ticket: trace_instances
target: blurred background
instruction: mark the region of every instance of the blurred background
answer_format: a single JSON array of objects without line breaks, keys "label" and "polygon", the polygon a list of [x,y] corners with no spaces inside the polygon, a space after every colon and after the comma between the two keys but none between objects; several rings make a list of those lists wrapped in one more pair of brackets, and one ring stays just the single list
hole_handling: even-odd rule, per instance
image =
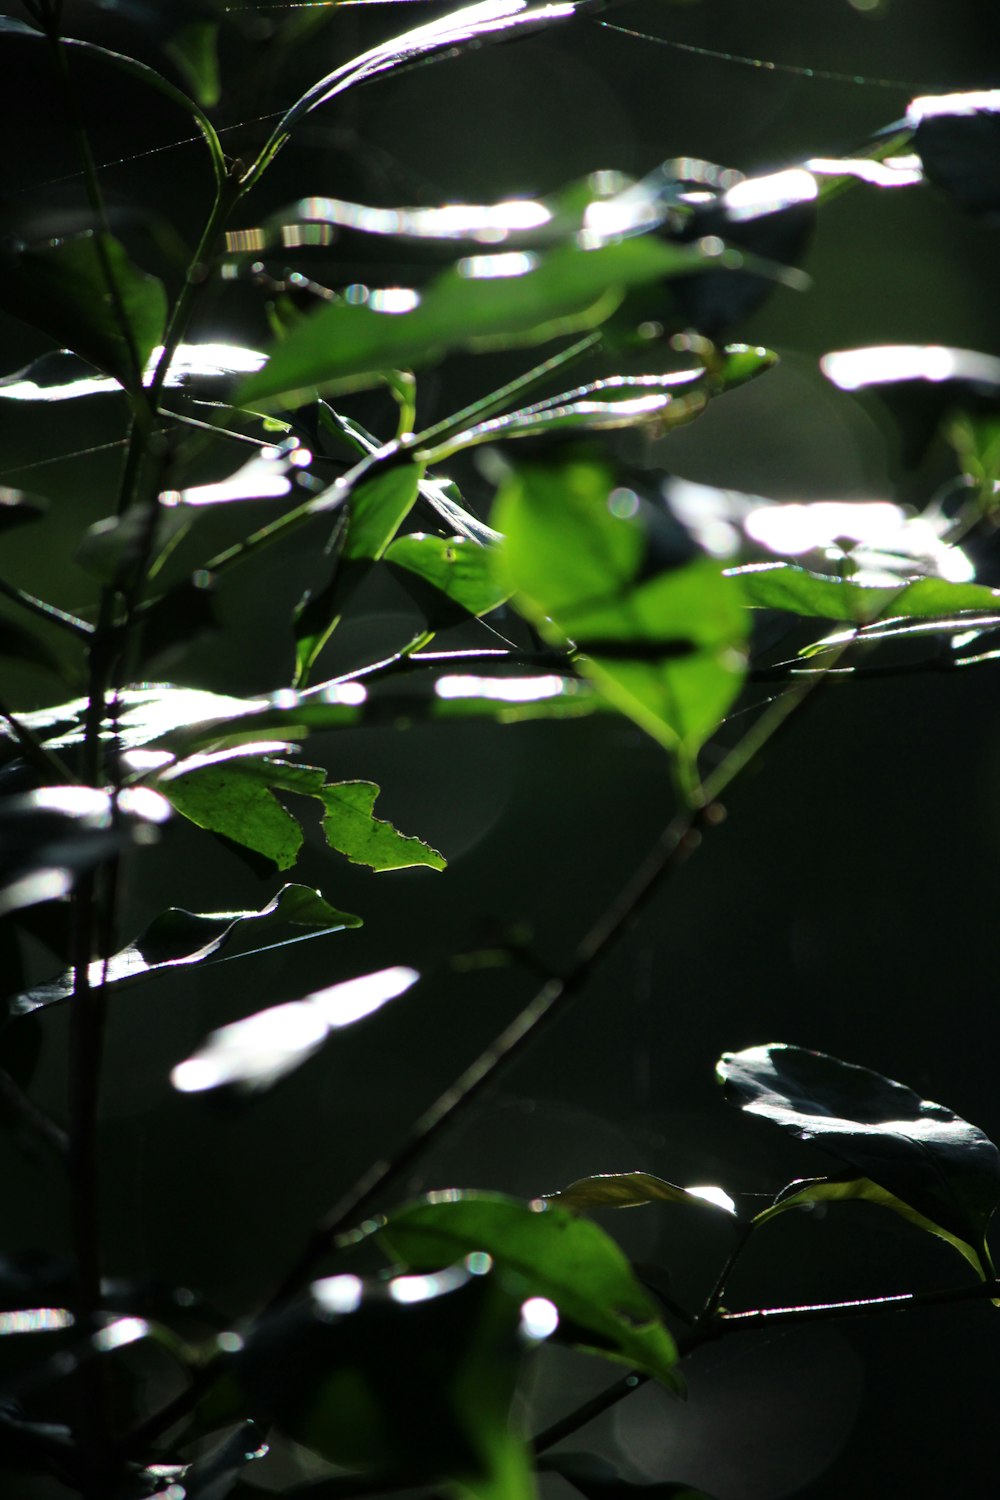
[{"label": "blurred background", "polygon": [[[824,1157],[730,1111],[712,1078],[719,1053],[775,1040],[816,1048],[889,1074],[1000,1137],[996,1073],[996,894],[1000,872],[1000,715],[993,667],[963,673],[846,684],[820,694],[724,798],[728,817],[592,978],[576,1006],[416,1170],[406,1191],[470,1185],[532,1197],[594,1172],[634,1170],[761,1195],[830,1167]],[[672,793],[662,752],[623,721],[597,717],[563,723],[355,729],[310,740],[306,758],[383,787],[378,812],[446,853],[449,870],[367,875],[328,851],[315,831],[294,876],[365,919],[365,927],[210,970],[161,975],[112,1003],[103,1128],[109,1268],[195,1287],[235,1314],[274,1283],[323,1210],[530,997],[536,981],[515,969],[456,971],[449,960],[518,927],[548,963],[563,964],[671,817]],[[380,82],[315,115],[239,212],[245,228],[306,193],[419,205],[549,192],[600,167],[642,176],[667,157],[691,156],[754,173],[851,150],[903,115],[911,96],[1000,84],[1000,19],[988,0],[694,0],[627,0],[596,17]],[[687,1481],[724,1500],[829,1500],[945,1490],[990,1497],[997,1310],[979,1303],[767,1335],[736,1335],[692,1359],[686,1406],[647,1388],[570,1442],[622,1462],[634,1479]],[[804,292],[781,288],[732,336],[778,350],[780,366],[664,440],[626,444],[628,458],[691,480],[784,499],[928,499],[951,471],[926,411],[911,405],[903,426],[878,399],[840,394],[818,372],[821,353],[862,344],[936,342],[1000,354],[996,228],[927,189],[849,192],[821,209]],[[49,405],[0,402],[0,480],[48,497],[46,521],[4,538],[3,576],[68,609],[87,610],[95,591],[72,559],[83,529],[111,511],[125,417],[115,396]],[[184,116],[119,76],[81,59],[77,86],[116,229],[140,264],[174,282],[209,204],[209,169]],[[169,1090],[168,1071],[214,1026],[370,968],[412,962],[426,982],[246,1110],[220,1110]],[[956,1285],[967,1273],[950,1248],[863,1204],[786,1217],[759,1234],[733,1278],[731,1307],[764,1306]],[[299,88],[355,53],[448,7],[374,3],[330,10],[279,67],[274,35],[288,8],[245,6],[222,58],[225,149],[246,159]],[[86,204],[44,51],[6,36],[0,234],[33,238],[86,223]],[[172,681],[244,695],[272,691],[290,680],[291,642],[273,631],[277,602],[298,599],[309,540],[231,573],[219,601],[223,628],[170,666]],[[171,904],[197,911],[261,907],[280,884],[175,822],[129,871],[122,937]],[[666,1207],[630,1211],[605,1220],[633,1258],[669,1274],[672,1296],[694,1305],[708,1293],[729,1242],[712,1214]],[[6,1252],[66,1246],[66,1204],[56,1170],[10,1131],[1,1138]],[[409,634],[412,607],[386,583],[370,587],[318,666],[316,680],[379,655]],[[419,379],[421,420],[432,421],[526,367],[525,354],[453,359]],[[208,298],[196,336],[264,348],[270,336],[261,289],[239,279]],[[616,1377],[614,1368],[555,1353],[539,1363],[531,1420],[543,1425]],[[155,59],[155,48],[126,6],[67,4],[67,30]],[[3,696],[22,710],[62,701],[81,691],[72,662],[46,669],[2,662]],[[66,1014],[57,1009],[38,1022],[42,1051],[32,1089],[57,1113],[63,1106]],[[0,315],[0,378],[46,350],[42,336]],[[393,429],[389,398],[366,395],[344,405],[383,436]],[[490,488],[474,464],[454,468],[471,503],[486,505]],[[722,740],[731,741],[766,690],[749,691]],[[198,532],[206,552],[225,539],[228,517]],[[349,246],[324,274],[354,279]],[[38,944],[27,955],[42,979],[52,957]],[[1000,569],[985,550],[981,578],[1000,585]]]}]

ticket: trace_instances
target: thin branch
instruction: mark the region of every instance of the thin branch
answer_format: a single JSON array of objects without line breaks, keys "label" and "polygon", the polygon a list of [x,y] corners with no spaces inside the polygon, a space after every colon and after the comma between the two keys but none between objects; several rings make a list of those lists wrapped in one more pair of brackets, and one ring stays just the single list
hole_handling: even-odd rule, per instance
[{"label": "thin branch", "polygon": [[48,622],[65,630],[82,640],[88,640],[92,635],[94,630],[93,626],[24,591],[0,578],[0,593],[30,612],[40,617]]},{"label": "thin branch", "polygon": [[726,1333],[745,1329],[832,1320],[838,1318],[965,1302],[1000,1298],[1000,1280],[990,1280],[965,1286],[940,1289],[921,1293],[902,1293],[836,1302],[719,1313],[715,1320],[715,1333]]}]

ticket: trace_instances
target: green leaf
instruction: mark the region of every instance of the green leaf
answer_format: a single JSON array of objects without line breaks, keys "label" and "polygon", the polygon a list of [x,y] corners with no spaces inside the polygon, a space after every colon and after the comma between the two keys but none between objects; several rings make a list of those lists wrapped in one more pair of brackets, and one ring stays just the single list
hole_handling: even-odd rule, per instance
[{"label": "green leaf", "polygon": [[443,870],[445,858],[420,840],[400,834],[391,824],[375,818],[371,812],[380,790],[375,783],[359,781],[327,784],[325,769],[277,758],[277,753],[292,749],[289,745],[250,743],[214,753],[195,755],[175,765],[161,775],[157,784],[176,809],[191,821],[268,857],[282,870],[294,865],[303,841],[301,825],[274,795],[277,789],[319,799],[325,810],[323,828],[328,843],[351,861],[380,871],[421,865]]},{"label": "green leaf", "polygon": [[198,1051],[174,1068],[170,1078],[175,1088],[184,1093],[202,1092],[230,1086],[251,1093],[266,1089],[300,1066],[326,1043],[330,1035],[374,1014],[390,1001],[408,990],[420,977],[414,969],[397,966],[335,984],[303,998],[269,1008],[214,1031]]},{"label": "green leaf", "polygon": [[564,1189],[544,1195],[546,1200],[557,1202],[560,1207],[575,1211],[589,1211],[594,1209],[638,1207],[656,1202],[666,1202],[705,1207],[713,1207],[734,1216],[736,1211],[731,1198],[722,1189],[715,1187],[679,1187],[648,1172],[631,1172],[598,1175],[577,1180]]},{"label": "green leaf", "polygon": [[[285,884],[262,909],[211,913],[197,913],[174,907],[160,913],[136,939],[106,961],[94,960],[91,979],[107,986],[131,981],[161,969],[219,961],[223,949],[237,948],[237,954],[257,954],[296,940],[297,936],[326,934],[363,925],[360,918],[330,906],[318,891],[296,884]],[[55,979],[24,992],[12,1002],[12,1014],[22,1015],[67,999],[74,990],[74,970],[68,970]],[[254,945],[247,949],[245,938]]]},{"label": "green leaf", "polygon": [[574,1342],[640,1367],[674,1390],[678,1388],[676,1347],[655,1306],[634,1275],[620,1248],[594,1223],[542,1202],[525,1203],[496,1194],[453,1191],[435,1194],[389,1215],[378,1233],[389,1252],[414,1272],[434,1271],[471,1252],[486,1252],[501,1270],[519,1277],[530,1295],[548,1298],[575,1327]]},{"label": "green leaf", "polygon": [[787,562],[755,563],[726,570],[726,576],[739,580],[744,598],[751,607],[777,609],[808,617],[850,621],[863,626],[889,613],[894,618],[931,619],[964,611],[1000,611],[1000,591],[972,583],[959,583],[937,578],[902,579],[898,586],[871,585],[815,573]]},{"label": "green leaf", "polygon": [[444,856],[417,838],[402,836],[390,823],[373,817],[373,808],[380,789],[375,783],[364,781],[329,783],[314,794],[320,797],[326,809],[323,826],[328,843],[354,863],[367,865],[377,871],[420,866],[441,870],[447,865]]},{"label": "green leaf", "polygon": [[220,84],[217,49],[219,22],[210,20],[193,20],[175,30],[165,45],[165,49],[201,106],[207,109],[218,103],[220,96]]},{"label": "green leaf", "polygon": [[527,463],[501,486],[494,515],[506,536],[500,559],[504,574],[519,593],[518,604],[552,640],[571,640],[583,655],[581,665],[608,700],[669,749],[688,761],[718,726],[740,687],[744,668],[742,646],[747,630],[746,612],[715,560],[697,556],[687,538],[670,532],[666,515],[616,483],[608,464],[572,457],[557,464]]},{"label": "green leaf", "polygon": [[35,246],[22,246],[5,252],[0,260],[0,308],[45,333],[120,381],[126,388],[135,389],[154,347],[161,341],[167,313],[166,293],[160,281],[134,267],[119,242],[108,235],[89,232]]},{"label": "green leaf", "polygon": [[423,611],[432,630],[443,629],[468,617],[486,615],[499,607],[508,598],[508,591],[499,577],[488,549],[466,538],[451,538],[415,533],[394,540],[384,554],[384,560],[409,590]]},{"label": "green leaf", "polygon": [[531,1500],[533,1488],[525,1450],[509,1414],[525,1355],[545,1336],[539,1313],[519,1279],[484,1264],[484,1256],[472,1258],[430,1277],[398,1277],[390,1281],[340,1274],[312,1284],[310,1302],[257,1324],[231,1369],[253,1409],[295,1440],[338,1465],[371,1473],[389,1483],[449,1482],[484,1500]]},{"label": "green leaf", "polygon": [[543,341],[572,330],[597,326],[616,308],[625,289],[696,271],[706,263],[702,251],[651,238],[638,238],[589,250],[568,244],[539,256],[520,256],[502,268],[499,256],[476,257],[465,272],[458,266],[443,273],[419,297],[411,312],[376,311],[377,306],[330,303],[308,317],[271,350],[266,368],[245,383],[236,398],[241,405],[273,404],[277,398],[299,405],[318,389],[349,388],[376,384],[386,370],[423,367],[452,350],[502,348]]},{"label": "green leaf", "polygon": [[307,596],[297,607],[295,622],[296,658],[294,684],[301,687],[307,680],[310,670],[341,619],[344,609],[375,561],[381,557],[415,503],[423,473],[422,465],[408,463],[380,470],[357,486],[345,500],[346,522],[335,538],[332,576],[325,587]]},{"label": "green leaf", "polygon": [[845,1175],[831,1178],[803,1179],[789,1184],[770,1207],[754,1217],[754,1226],[761,1226],[788,1210],[806,1208],[818,1203],[853,1201],[863,1201],[890,1209],[918,1228],[951,1244],[983,1280],[995,1275],[988,1251],[984,1258],[982,1242],[978,1247],[951,1233],[939,1224],[917,1212],[909,1205],[870,1179]]},{"label": "green leaf", "polygon": [[980,1263],[980,1275],[991,1265],[984,1235],[1000,1197],[1000,1152],[985,1134],[941,1105],[923,1099],[912,1090],[873,1071],[795,1046],[772,1044],[722,1056],[716,1071],[729,1099],[745,1111],[768,1120],[831,1153],[926,1220],[970,1247]]}]

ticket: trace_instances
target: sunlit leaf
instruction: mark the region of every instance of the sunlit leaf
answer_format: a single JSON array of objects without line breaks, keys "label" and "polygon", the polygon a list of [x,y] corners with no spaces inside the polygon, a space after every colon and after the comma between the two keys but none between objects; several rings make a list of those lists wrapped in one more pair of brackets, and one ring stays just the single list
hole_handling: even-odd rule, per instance
[{"label": "sunlit leaf", "polygon": [[166,294],[160,281],[133,266],[122,246],[109,235],[88,232],[38,245],[21,245],[5,251],[0,259],[0,308],[47,334],[134,390],[150,354],[162,336],[167,310]]},{"label": "sunlit leaf", "polygon": [[[299,404],[319,388],[350,388],[375,383],[386,370],[423,367],[452,350],[498,348],[541,341],[575,329],[597,326],[614,310],[626,288],[688,274],[713,260],[711,252],[643,237],[590,250],[566,245],[547,253],[504,252],[471,257],[441,275],[418,298],[410,311],[384,311],[359,303],[329,303],[305,319],[271,350],[266,368],[245,383],[237,397],[242,404],[272,403],[279,397]],[[725,265],[721,252],[713,258]]]},{"label": "sunlit leaf", "polygon": [[573,1326],[575,1342],[641,1367],[675,1390],[677,1350],[651,1299],[636,1279],[622,1251],[596,1224],[541,1201],[530,1204],[492,1194],[453,1191],[438,1193],[389,1215],[379,1235],[392,1255],[414,1271],[432,1271],[451,1263],[456,1257],[477,1251],[490,1255],[500,1269],[517,1274],[531,1295],[548,1298]]},{"label": "sunlit leaf", "polygon": [[756,1215],[753,1223],[759,1227],[791,1209],[808,1209],[817,1204],[850,1201],[863,1201],[892,1210],[918,1228],[950,1243],[984,1280],[993,1275],[992,1262],[982,1258],[982,1243],[978,1247],[957,1236],[913,1209],[910,1205],[868,1178],[845,1174],[837,1177],[798,1180],[788,1185],[769,1208]]},{"label": "sunlit leaf", "polygon": [[341,1274],[313,1283],[309,1302],[258,1323],[234,1363],[233,1374],[252,1408],[294,1439],[341,1466],[366,1471],[396,1483],[456,1482],[465,1493],[487,1500],[531,1500],[534,1491],[524,1448],[509,1413],[524,1358],[554,1327],[554,1308],[543,1321],[541,1304],[484,1256],[470,1256],[465,1262],[431,1276],[402,1276],[387,1280]]},{"label": "sunlit leaf", "polygon": [[[92,966],[91,980],[110,986],[130,981],[159,970],[218,961],[224,950],[237,949],[234,955],[263,952],[300,939],[302,935],[326,934],[362,925],[360,918],[330,906],[319,892],[301,885],[287,884],[260,910],[197,913],[172,907],[158,915],[139,937],[105,961],[97,959]],[[73,993],[74,973],[69,969],[59,977],[19,995],[12,1003],[12,1013],[21,1015],[60,1002]]]},{"label": "sunlit leaf", "polygon": [[753,607],[784,610],[807,617],[852,621],[863,626],[889,615],[893,620],[950,618],[960,611],[990,612],[995,615],[1000,609],[1000,592],[972,583],[956,583],[936,578],[902,579],[897,586],[874,585],[814,573],[795,565],[778,562],[748,565],[727,570],[725,575],[739,580],[745,601]]},{"label": "sunlit leaf", "polygon": [[627,486],[616,486],[610,468],[604,463],[570,458],[560,463],[525,463],[501,487],[494,515],[506,537],[501,556],[502,570],[516,589],[521,606],[553,640],[572,642],[582,655],[581,665],[608,699],[664,745],[690,759],[718,725],[739,689],[745,664],[741,648],[747,629],[746,612],[715,560],[700,556],[678,524]]},{"label": "sunlit leaf", "polygon": [[320,481],[311,478],[307,472],[314,456],[293,437],[278,445],[263,447],[226,479],[163,492],[160,497],[161,504],[169,506],[196,507],[223,505],[249,500],[284,498],[297,489],[307,491],[320,488]]},{"label": "sunlit leaf", "polygon": [[465,538],[448,538],[414,533],[394,540],[384,554],[384,560],[409,590],[424,613],[431,629],[442,629],[465,618],[487,614],[500,606],[507,597],[507,591],[497,576],[487,549]]},{"label": "sunlit leaf", "polygon": [[174,1068],[170,1079],[177,1090],[186,1093],[209,1091],[224,1086],[233,1086],[250,1093],[268,1088],[301,1065],[325,1044],[331,1034],[370,1016],[411,987],[420,976],[413,968],[394,967],[342,982],[297,1000],[274,1006],[212,1032],[198,1051]]},{"label": "sunlit leaf", "polygon": [[66,895],[80,874],[108,858],[132,841],[149,841],[158,825],[169,816],[169,806],[160,795],[146,788],[126,789],[114,799],[106,792],[84,786],[53,786],[6,798],[3,803],[4,830],[0,839],[0,914]]},{"label": "sunlit leaf", "polygon": [[[799,655],[803,657],[812,657],[853,642],[874,643],[891,639],[941,636],[951,638],[952,647],[956,646],[956,637],[967,643],[981,633],[1000,628],[1000,612],[969,611],[949,616],[938,616],[926,619],[889,616],[849,630],[836,631],[801,649]],[[953,657],[956,665],[967,658]]]},{"label": "sunlit leaf", "polygon": [[545,1195],[546,1200],[557,1202],[560,1207],[576,1211],[589,1211],[594,1209],[635,1207],[657,1202],[714,1207],[734,1216],[736,1211],[733,1201],[722,1189],[715,1187],[680,1187],[651,1174],[643,1172],[601,1174],[577,1180],[565,1188]]},{"label": "sunlit leaf", "polygon": [[800,1047],[772,1044],[722,1056],[716,1071],[729,1099],[746,1112],[767,1119],[838,1158],[923,1217],[972,1248],[985,1268],[990,1265],[984,1234],[1000,1197],[1000,1152],[985,1134],[944,1107],[923,1099],[908,1088],[873,1071]]},{"label": "sunlit leaf", "polygon": [[[183,1489],[184,1500],[224,1500],[232,1493],[238,1477],[250,1464],[267,1456],[269,1449],[260,1426],[252,1421],[245,1421],[191,1464],[183,1466],[179,1477],[183,1482],[174,1487]],[[166,1494],[170,1493],[169,1485]]]},{"label": "sunlit leaf", "polygon": [[324,808],[323,829],[328,843],[353,862],[384,870],[422,865],[442,870],[445,858],[420,840],[400,834],[392,825],[374,817],[372,810],[380,789],[372,782],[358,781],[327,784],[325,769],[279,758],[292,746],[249,743],[218,752],[195,755],[169,768],[157,782],[176,810],[191,821],[268,857],[282,870],[294,865],[304,838],[299,821],[274,794],[279,790],[319,799]]}]

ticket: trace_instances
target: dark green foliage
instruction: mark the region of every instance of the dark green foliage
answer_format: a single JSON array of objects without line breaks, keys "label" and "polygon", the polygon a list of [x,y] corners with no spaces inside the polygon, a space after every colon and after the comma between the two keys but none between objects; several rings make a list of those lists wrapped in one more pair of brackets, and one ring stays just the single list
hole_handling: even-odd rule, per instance
[{"label": "dark green foliage", "polygon": [[[11,1246],[51,1240],[0,1262],[0,1461],[19,1500],[66,1492],[91,1500],[223,1500],[263,1493],[346,1500],[412,1485],[476,1500],[533,1500],[542,1470],[591,1500],[709,1500],[695,1475],[632,1459],[625,1425],[608,1451],[541,1453],[584,1428],[588,1447],[609,1446],[595,1419],[648,1381],[698,1404],[699,1351],[753,1327],[954,1300],[980,1329],[1000,1302],[986,1235],[1000,1195],[1000,1153],[983,1131],[899,1082],[800,1045],[747,1045],[718,1064],[730,1100],[837,1160],[835,1174],[798,1177],[776,1195],[769,1163],[720,1168],[742,1188],[678,1183],[695,1169],[655,1159],[676,1150],[710,1179],[725,1153],[683,1094],[683,1050],[693,1009],[751,1042],[763,1025],[738,994],[715,995],[684,948],[691,890],[665,909],[661,893],[724,819],[721,796],[832,682],[961,671],[997,658],[998,357],[920,324],[905,345],[882,327],[847,331],[857,290],[822,246],[848,192],[857,235],[901,194],[916,206],[909,233],[977,214],[986,235],[998,208],[996,92],[927,95],[851,128],[850,156],[815,157],[806,122],[783,171],[753,168],[757,124],[716,97],[697,125],[674,79],[639,177],[565,152],[466,204],[430,160],[408,206],[391,207],[409,170],[377,144],[380,119],[343,95],[384,80],[386,119],[438,120],[481,165],[461,101],[502,65],[517,156],[519,57],[566,77],[615,32],[596,0],[484,0],[397,34],[359,8],[29,0],[0,30],[19,132],[0,209],[0,302],[12,348],[0,367],[4,452],[0,723],[0,1120],[7,1133]],[[612,1081],[632,999],[591,984],[648,907],[671,961],[647,998],[677,1039],[638,1073],[631,1113],[677,1110],[686,1139],[643,1124],[595,1161],[584,1128],[564,1154],[521,1153],[513,1191],[479,1138],[527,1046],[560,1019],[531,1088],[561,1102],[568,1015],[586,1020],[595,1095]],[[804,1256],[792,1211],[850,1224],[853,1202],[883,1209],[958,1252],[979,1279],[938,1287],[919,1268],[872,1295],[814,1236]],[[886,499],[799,494],[785,475],[759,496],[750,451],[791,445],[797,431],[834,461],[839,444],[881,441]],[[839,836],[840,806],[799,807],[808,774],[775,797],[744,891],[784,875],[781,817],[790,819],[803,901]],[[851,854],[851,922],[907,871],[874,837]],[[827,913],[810,914],[766,963],[755,1005],[767,1007]],[[919,862],[931,919],[969,895],[930,846]],[[579,1406],[561,1371],[583,1354],[630,1369]],[[754,949],[787,921],[779,910],[745,944],[721,883],[718,945]],[[45,71],[59,107],[21,109],[17,68]],[[208,150],[212,175],[174,166],[178,123]],[[720,140],[745,171],[684,155],[699,137]],[[866,1245],[889,1243],[894,1219],[861,1209]],[[837,932],[838,1002],[850,992],[850,929]],[[786,1244],[823,1295],[807,1303],[782,1253]],[[763,1265],[769,1305],[733,1310]],[[932,1077],[936,1050],[908,1024],[904,1040]],[[905,275],[910,243],[863,276]],[[832,1022],[801,1000],[798,1034]],[[607,1161],[626,1138],[651,1160]],[[815,319],[799,345],[792,299]],[[713,44],[685,61],[733,63]],[[507,725],[549,719],[532,740]],[[471,1158],[474,1186],[447,1186]]]}]

